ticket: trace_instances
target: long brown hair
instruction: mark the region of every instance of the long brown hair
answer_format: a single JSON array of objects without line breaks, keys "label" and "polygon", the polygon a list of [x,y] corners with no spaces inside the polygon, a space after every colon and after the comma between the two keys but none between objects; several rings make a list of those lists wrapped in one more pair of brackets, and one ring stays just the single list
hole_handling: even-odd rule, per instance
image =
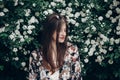
[{"label": "long brown hair", "polygon": [[[53,63],[52,54],[53,47],[52,47],[51,43],[53,39],[52,40],[53,36],[52,38],[54,32],[57,31],[57,38],[56,42],[57,54],[57,59],[58,63],[59,67],[58,65],[59,69],[63,64],[64,62],[64,58],[67,47],[67,40],[68,30],[67,21],[65,16],[62,16],[56,13],[55,13],[48,15],[46,19],[45,20],[43,30],[43,44],[42,42],[43,50],[43,59],[49,64],[50,64],[52,70],[53,72],[55,68],[56,68]],[[66,25],[66,37],[64,42],[63,43],[59,43],[58,41],[58,37],[61,27],[64,22]]]}]

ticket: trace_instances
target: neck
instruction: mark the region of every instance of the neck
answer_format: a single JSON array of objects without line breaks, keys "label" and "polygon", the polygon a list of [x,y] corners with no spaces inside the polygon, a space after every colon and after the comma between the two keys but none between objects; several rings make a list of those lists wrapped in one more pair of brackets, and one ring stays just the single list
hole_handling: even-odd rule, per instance
[{"label": "neck", "polygon": [[54,50],[56,50],[56,42],[54,41],[52,41],[51,44]]}]

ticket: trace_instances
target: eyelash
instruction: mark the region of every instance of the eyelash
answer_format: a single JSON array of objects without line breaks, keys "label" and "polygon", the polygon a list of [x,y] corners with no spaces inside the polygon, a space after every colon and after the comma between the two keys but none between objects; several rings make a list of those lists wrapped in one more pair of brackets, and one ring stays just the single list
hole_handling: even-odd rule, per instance
[{"label": "eyelash", "polygon": [[[63,30],[65,32],[67,31],[65,30]],[[61,33],[62,31],[62,30],[60,30]]]}]

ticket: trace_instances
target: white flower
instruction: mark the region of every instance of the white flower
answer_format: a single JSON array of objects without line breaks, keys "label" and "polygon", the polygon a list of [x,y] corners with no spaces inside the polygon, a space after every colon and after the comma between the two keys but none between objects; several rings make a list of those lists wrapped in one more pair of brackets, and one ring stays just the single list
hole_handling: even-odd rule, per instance
[{"label": "white flower", "polygon": [[89,8],[87,11],[86,9],[86,13],[89,13],[90,12]]},{"label": "white flower", "polygon": [[18,4],[18,0],[12,0],[15,2],[14,5],[15,6],[19,5]]},{"label": "white flower", "polygon": [[108,39],[105,35],[101,34],[99,34],[100,38],[102,38],[104,42],[108,41]]},{"label": "white flower", "polygon": [[120,26],[118,26],[117,25],[116,30],[120,30]]},{"label": "white flower", "polygon": [[102,57],[100,55],[96,57],[98,58],[94,61],[101,63],[102,61]]},{"label": "white flower", "polygon": [[27,52],[28,53],[30,53],[29,49]]},{"label": "white flower", "polygon": [[88,39],[89,38],[93,36],[90,34],[87,35]]},{"label": "white flower", "polygon": [[68,3],[68,6],[71,7],[72,5],[72,3]]},{"label": "white flower", "polygon": [[33,52],[32,54],[35,60],[36,58],[37,60],[37,54]]},{"label": "white flower", "polygon": [[23,2],[19,2],[19,4],[24,5],[24,3]]},{"label": "white flower", "polygon": [[64,0],[53,0],[56,2],[62,2]]},{"label": "white flower", "polygon": [[25,54],[23,55],[27,55],[27,51],[22,52]]},{"label": "white flower", "polygon": [[83,31],[86,33],[90,32],[89,31],[89,27],[88,27]]},{"label": "white flower", "polygon": [[48,11],[44,11],[43,14],[48,15]]},{"label": "white flower", "polygon": [[73,17],[74,15],[73,14],[68,12],[69,13],[67,13],[69,17]]},{"label": "white flower", "polygon": [[22,67],[25,67],[26,65],[25,61],[24,63],[23,61],[21,64]]},{"label": "white flower", "polygon": [[0,12],[0,16],[4,16],[5,15],[4,12]]},{"label": "white flower", "polygon": [[79,25],[78,21],[77,23],[76,21],[75,26],[77,26],[78,28]]},{"label": "white flower", "polygon": [[14,60],[17,61],[20,59],[17,57],[15,57]]},{"label": "white flower", "polygon": [[75,6],[79,6],[79,2],[75,2],[75,4],[74,2]]},{"label": "white flower", "polygon": [[33,5],[34,8],[36,5],[36,3],[31,4]]},{"label": "white flower", "polygon": [[93,56],[93,51],[89,51],[88,54],[89,56]]},{"label": "white flower", "polygon": [[94,31],[96,31],[96,28],[93,24],[92,29]]},{"label": "white flower", "polygon": [[81,22],[85,23],[87,20],[86,16],[85,18],[81,18]]},{"label": "white flower", "polygon": [[109,51],[112,51],[113,49],[114,48],[110,46],[109,49]]},{"label": "white flower", "polygon": [[24,20],[23,19],[19,19],[19,22],[24,22]]},{"label": "white flower", "polygon": [[113,60],[109,59],[108,62],[109,64],[113,64]]},{"label": "white flower", "polygon": [[94,3],[92,3],[89,5],[93,8],[94,7]]},{"label": "white flower", "polygon": [[29,16],[31,12],[31,10],[29,9],[24,10],[25,12],[25,16]]},{"label": "white flower", "polygon": [[85,58],[84,61],[86,63],[90,62],[89,61],[88,58]]},{"label": "white flower", "polygon": [[96,52],[93,54],[97,55],[100,53]]},{"label": "white flower", "polygon": [[110,44],[113,45],[115,40],[113,39],[115,38],[110,38]]},{"label": "white flower", "polygon": [[24,38],[27,39],[28,37],[28,35],[25,35]]},{"label": "white flower", "polygon": [[104,17],[100,16],[99,15],[98,20],[102,21],[104,19],[102,18]]},{"label": "white flower", "polygon": [[120,8],[117,7],[116,10],[117,14],[120,14]]},{"label": "white flower", "polygon": [[4,12],[8,12],[9,10],[6,8],[3,9]]},{"label": "white flower", "polygon": [[20,50],[23,48],[20,46],[19,49]]},{"label": "white flower", "polygon": [[91,48],[90,51],[88,53],[89,56],[93,56],[93,50]]},{"label": "white flower", "polygon": [[70,23],[71,21],[70,17],[69,19],[68,17],[67,22]]},{"label": "white flower", "polygon": [[5,27],[1,27],[0,29],[0,33],[5,31]]},{"label": "white flower", "polygon": [[30,30],[28,30],[27,33],[30,34],[33,32]]},{"label": "white flower", "polygon": [[84,49],[84,52],[88,52],[88,48],[86,46]]},{"label": "white flower", "polygon": [[105,54],[107,53],[107,50],[105,49],[104,48],[102,52]]},{"label": "white flower", "polygon": [[110,15],[108,13],[105,15],[107,19],[108,17],[109,19]]},{"label": "white flower", "polygon": [[28,30],[31,30],[35,28],[35,26],[33,25],[29,25],[28,28]]},{"label": "white flower", "polygon": [[95,52],[95,47],[93,45],[90,49],[90,51],[88,53],[89,56],[93,56],[94,50]]},{"label": "white flower", "polygon": [[61,13],[63,15],[67,12],[64,10],[62,10]]},{"label": "white flower", "polygon": [[52,14],[53,12],[53,10],[51,9],[49,9],[47,10],[49,14]]},{"label": "white flower", "polygon": [[15,34],[18,35],[20,35],[20,31],[19,30],[15,30]]},{"label": "white flower", "polygon": [[9,35],[9,36],[11,40],[15,38],[16,35],[13,33]]},{"label": "white flower", "polygon": [[118,25],[119,27],[120,25],[120,20],[119,18]]},{"label": "white flower", "polygon": [[104,2],[108,2],[108,0],[104,0]]},{"label": "white flower", "polygon": [[114,18],[110,21],[113,23],[115,23],[117,21],[116,18]]},{"label": "white flower", "polygon": [[111,3],[109,7],[111,9],[113,9],[113,5]]},{"label": "white flower", "polygon": [[80,11],[81,16],[84,17],[86,16],[84,12],[82,11]]},{"label": "white flower", "polygon": [[13,48],[13,52],[17,52],[19,50],[17,48]]},{"label": "white flower", "polygon": [[120,35],[120,31],[116,31],[116,34],[119,35]]},{"label": "white flower", "polygon": [[25,66],[24,71],[28,71],[27,66],[26,68]]},{"label": "white flower", "polygon": [[35,16],[39,16],[41,14],[39,12],[35,12]]},{"label": "white flower", "polygon": [[24,30],[28,29],[27,28],[26,24],[25,26],[24,24],[22,28],[24,29],[22,30]]},{"label": "white flower", "polygon": [[66,5],[65,1],[63,1],[61,2],[63,7],[67,6]]},{"label": "white flower", "polygon": [[24,42],[25,41],[23,37],[22,39],[21,37],[20,42]]},{"label": "white flower", "polygon": [[119,15],[114,18],[118,20],[120,19],[120,15]]},{"label": "white flower", "polygon": [[120,2],[119,1],[113,0],[113,6],[118,7],[116,6],[120,4]]},{"label": "white flower", "polygon": [[100,44],[103,45],[104,45],[104,41],[100,41]]},{"label": "white flower", "polygon": [[115,42],[117,44],[119,44],[120,43],[120,39],[116,39]]},{"label": "white flower", "polygon": [[80,13],[78,12],[75,13],[75,18],[78,18],[80,15]]},{"label": "white flower", "polygon": [[91,44],[95,44],[95,40],[91,40]]},{"label": "white flower", "polygon": [[106,13],[108,13],[108,15],[112,15],[112,10],[110,10]]},{"label": "white flower", "polygon": [[9,24],[5,23],[5,26],[9,26]]},{"label": "white flower", "polygon": [[68,36],[68,38],[71,42],[73,36],[71,35],[72,36]]},{"label": "white flower", "polygon": [[89,45],[90,43],[90,39],[87,39],[85,42],[85,44]]},{"label": "white flower", "polygon": [[56,3],[54,2],[49,3],[54,7],[55,5],[56,7]]},{"label": "white flower", "polygon": [[70,7],[66,7],[66,9],[68,12],[72,12],[72,8]]},{"label": "white flower", "polygon": [[39,23],[37,19],[33,16],[32,16],[30,20],[29,19],[28,24],[37,23],[38,24]]},{"label": "white flower", "polygon": [[23,36],[21,35],[19,35],[19,38],[23,38]]},{"label": "white flower", "polygon": [[70,19],[71,24],[75,24],[76,22],[74,19]]}]

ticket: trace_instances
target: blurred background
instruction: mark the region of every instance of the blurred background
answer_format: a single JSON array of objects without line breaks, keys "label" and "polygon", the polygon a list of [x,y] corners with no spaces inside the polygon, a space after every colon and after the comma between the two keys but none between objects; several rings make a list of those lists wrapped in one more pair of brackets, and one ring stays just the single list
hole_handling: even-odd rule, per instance
[{"label": "blurred background", "polygon": [[28,78],[28,74],[29,56],[31,52],[35,49],[39,48],[41,45],[40,41],[41,39],[42,22],[46,17],[49,14],[56,12],[66,16],[68,21],[69,29],[69,41],[77,45],[78,46],[81,60],[80,65],[81,63],[82,70],[81,75],[83,76],[83,80],[120,80],[120,26],[120,0],[0,0],[0,80],[27,80]]}]

